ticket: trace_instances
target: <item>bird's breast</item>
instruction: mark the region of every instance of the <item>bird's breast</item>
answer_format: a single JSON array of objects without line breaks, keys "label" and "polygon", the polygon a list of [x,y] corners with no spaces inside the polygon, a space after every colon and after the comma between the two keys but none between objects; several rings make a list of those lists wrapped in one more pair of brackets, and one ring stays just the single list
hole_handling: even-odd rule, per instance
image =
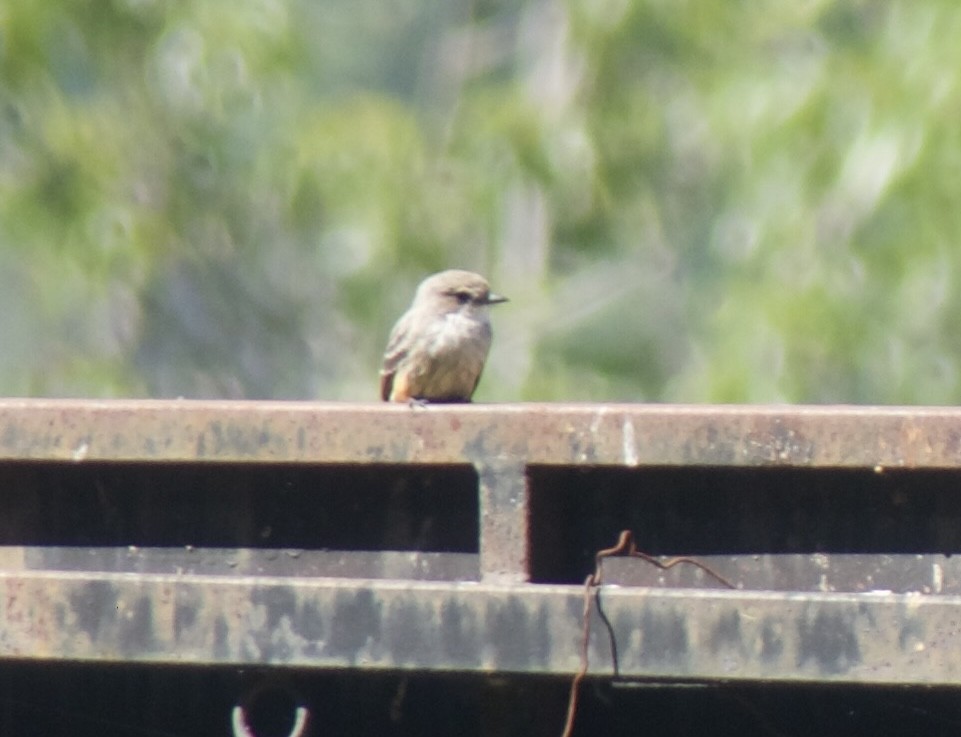
[{"label": "bird's breast", "polygon": [[489,348],[491,339],[491,330],[489,322],[479,317],[470,317],[457,313],[447,315],[436,323],[427,347],[429,354],[434,357],[440,358],[446,354],[466,352],[480,354],[481,361],[485,357]]}]

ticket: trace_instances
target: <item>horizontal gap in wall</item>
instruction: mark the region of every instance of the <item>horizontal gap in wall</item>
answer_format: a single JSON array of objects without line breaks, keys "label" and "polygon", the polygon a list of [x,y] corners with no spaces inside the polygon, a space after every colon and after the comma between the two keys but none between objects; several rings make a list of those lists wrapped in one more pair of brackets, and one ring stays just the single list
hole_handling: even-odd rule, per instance
[{"label": "horizontal gap in wall", "polygon": [[952,554],[961,552],[961,474],[957,471],[884,471],[839,469],[662,467],[633,469],[534,467],[528,470],[531,495],[531,553],[532,581],[580,583],[594,566],[595,551],[613,546],[621,530],[632,530],[639,550],[654,555],[722,556],[794,554]]},{"label": "horizontal gap in wall", "polygon": [[367,465],[284,465],[121,463],[58,464],[34,462],[0,463],[0,546],[104,547],[108,546],[283,549],[364,551],[411,551],[476,554],[479,549],[477,475],[471,466]]}]

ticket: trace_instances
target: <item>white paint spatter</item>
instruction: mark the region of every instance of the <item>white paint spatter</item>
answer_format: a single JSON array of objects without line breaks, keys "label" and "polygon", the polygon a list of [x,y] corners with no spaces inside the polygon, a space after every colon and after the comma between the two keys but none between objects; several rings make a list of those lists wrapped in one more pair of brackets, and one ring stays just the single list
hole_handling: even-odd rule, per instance
[{"label": "white paint spatter", "polygon": [[589,432],[592,438],[595,438],[601,427],[601,424],[607,412],[606,408],[602,407],[595,412],[589,427]]},{"label": "white paint spatter", "polygon": [[941,593],[943,589],[944,577],[943,567],[938,563],[934,563],[932,567],[932,588],[934,593]]},{"label": "white paint spatter", "polygon": [[576,457],[579,462],[592,462],[596,459],[597,439],[598,435],[601,431],[604,419],[607,414],[607,409],[601,406],[594,414],[590,424],[586,433],[580,433],[578,438],[579,442],[579,450]]},{"label": "white paint spatter", "polygon": [[639,462],[636,441],[636,435],[634,426],[630,417],[625,416],[622,427],[623,460],[626,466],[636,467]]},{"label": "white paint spatter", "polygon": [[73,449],[71,456],[72,460],[76,462],[80,462],[86,459],[89,451],[89,444],[86,442],[81,442],[78,446]]}]

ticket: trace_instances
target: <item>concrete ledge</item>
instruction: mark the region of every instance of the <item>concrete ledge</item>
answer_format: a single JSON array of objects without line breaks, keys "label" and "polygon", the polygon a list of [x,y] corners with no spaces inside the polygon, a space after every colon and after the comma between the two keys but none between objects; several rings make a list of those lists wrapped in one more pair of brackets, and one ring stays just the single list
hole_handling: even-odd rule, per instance
[{"label": "concrete ledge", "polygon": [[961,468],[961,408],[757,406],[570,404],[440,405],[421,408],[381,404],[126,400],[109,401],[0,399],[0,460],[341,463],[437,463],[643,466],[649,465],[770,466],[871,468]]},{"label": "concrete ledge", "polygon": [[[457,584],[334,579],[234,578],[191,576],[55,574],[0,574],[5,605],[0,612],[0,656],[8,658],[172,664],[257,664],[323,668],[410,669],[571,675],[579,667],[583,589],[575,586]],[[661,591],[606,586],[601,594],[602,606],[614,629],[621,676],[673,680],[760,679],[787,682],[961,684],[961,597],[822,595],[721,591]],[[592,619],[590,660],[592,674],[611,676],[612,663],[607,633],[596,613]]]}]

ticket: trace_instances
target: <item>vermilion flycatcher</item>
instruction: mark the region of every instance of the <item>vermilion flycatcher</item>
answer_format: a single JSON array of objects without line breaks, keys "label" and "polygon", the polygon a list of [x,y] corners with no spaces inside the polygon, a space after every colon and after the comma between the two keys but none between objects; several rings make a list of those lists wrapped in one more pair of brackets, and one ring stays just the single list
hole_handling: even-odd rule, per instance
[{"label": "vermilion flycatcher", "polygon": [[412,305],[394,326],[389,339],[381,372],[381,396],[384,401],[403,402],[422,399],[431,402],[469,402],[478,382],[490,348],[492,333],[489,317],[489,305],[508,301],[505,297],[492,293],[486,280],[476,273],[460,270],[448,270],[430,276],[419,285]]}]

